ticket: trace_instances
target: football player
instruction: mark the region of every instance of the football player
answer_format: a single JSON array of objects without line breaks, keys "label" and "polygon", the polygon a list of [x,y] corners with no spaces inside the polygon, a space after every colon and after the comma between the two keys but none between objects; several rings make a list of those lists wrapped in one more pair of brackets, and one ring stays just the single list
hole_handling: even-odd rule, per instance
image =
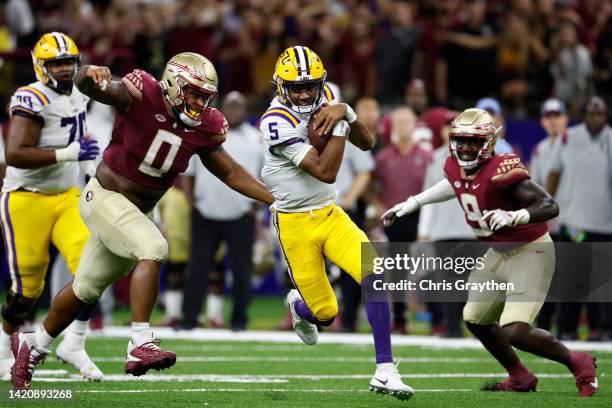
[{"label": "football player", "polygon": [[[320,57],[307,47],[297,46],[286,49],[278,58],[273,79],[276,85],[277,95],[261,119],[260,127],[267,145],[266,162],[262,171],[262,179],[277,200],[272,208],[273,221],[281,248],[288,265],[288,272],[295,287],[287,296],[295,331],[305,344],[316,344],[318,337],[318,326],[330,326],[338,312],[337,300],[326,276],[324,257],[328,257],[331,261],[350,274],[358,283],[362,282],[361,257],[362,243],[369,243],[367,236],[351,220],[341,207],[335,204],[336,194],[332,187],[341,163],[345,144],[347,140],[363,150],[371,149],[375,140],[349,105],[336,102],[334,92],[325,84],[326,72]],[[403,383],[393,362],[390,337],[390,315],[388,302],[366,303],[368,319],[373,331],[377,365],[369,390],[389,394],[401,399],[409,399],[415,391]],[[321,153],[314,147],[309,137],[308,123],[312,120],[319,133],[332,135]]]},{"label": "football player", "polygon": [[227,124],[222,114],[210,105],[217,93],[217,74],[211,62],[199,54],[187,52],[176,55],[168,61],[160,82],[144,71],[135,70],[118,81],[113,80],[108,67],[85,66],[79,70],[75,82],[80,91],[98,101],[113,106],[117,111],[112,138],[95,175],[86,186],[79,202],[80,213],[92,234],[87,243],[73,283],[66,286],[54,299],[50,312],[35,333],[15,333],[11,339],[16,362],[12,372],[12,382],[15,388],[29,388],[34,369],[45,357],[53,340],[87,305],[96,301],[104,289],[132,270],[130,293],[132,315],[131,332],[124,371],[138,376],[151,369],[161,370],[175,365],[176,354],[159,348],[160,341],[150,327],[149,322],[158,291],[160,267],[168,257],[168,244],[152,220],[152,210],[180,173],[185,171],[191,156],[197,154],[208,169],[232,188],[252,198],[271,204],[274,199],[262,184],[229,156],[222,147],[227,129]]},{"label": "football player", "polygon": [[[46,271],[49,263],[49,244],[53,243],[65,260],[71,273],[75,274],[85,244],[90,235],[78,212],[78,199],[80,192],[78,187],[79,163],[94,159],[99,153],[97,141],[84,137],[86,130],[86,106],[89,99],[74,87],[73,80],[79,67],[80,55],[76,44],[68,35],[58,32],[43,34],[31,52],[37,81],[18,89],[12,97],[10,107],[11,116],[6,151],[7,170],[0,198],[2,227],[9,262],[12,284],[2,308],[3,327],[0,331],[0,373],[7,376],[13,363],[13,357],[10,346],[10,335],[18,330],[25,319],[29,309],[43,291]],[[104,376],[85,351],[85,334],[91,312],[90,307],[79,314],[56,351],[58,358],[73,365],[86,378],[100,381]]]},{"label": "football player", "polygon": [[[499,391],[535,391],[538,380],[522,363],[511,346],[563,364],[573,373],[580,396],[592,396],[597,390],[596,365],[593,357],[586,353],[572,352],[548,332],[531,326],[545,299],[555,266],[554,248],[545,222],[557,216],[559,209],[553,198],[541,187],[532,181],[526,168],[516,154],[495,154],[495,144],[499,130],[490,114],[483,109],[467,109],[452,122],[449,136],[450,154],[444,165],[445,179],[434,186],[396,205],[383,215],[385,225],[390,225],[396,218],[412,212],[427,204],[449,200],[456,196],[465,213],[466,220],[480,241],[492,243],[486,254],[484,268],[470,273],[470,282],[498,281],[512,283],[507,291],[469,292],[468,301],[463,310],[463,317],[469,329],[510,374],[506,380],[485,386],[484,390]],[[493,245],[510,242],[511,247]]]}]

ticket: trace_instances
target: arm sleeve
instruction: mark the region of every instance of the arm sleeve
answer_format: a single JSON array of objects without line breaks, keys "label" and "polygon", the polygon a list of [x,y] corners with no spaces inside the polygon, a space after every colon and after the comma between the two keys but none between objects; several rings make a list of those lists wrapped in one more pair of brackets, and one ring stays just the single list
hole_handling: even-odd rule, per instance
[{"label": "arm sleeve", "polygon": [[276,146],[276,155],[279,155],[285,157],[293,162],[295,166],[299,166],[301,162],[308,153],[312,147],[311,145],[300,142],[296,143],[278,146]]},{"label": "arm sleeve", "polygon": [[413,197],[416,199],[420,206],[423,206],[428,204],[440,202],[447,201],[455,197],[455,193],[453,188],[448,179],[444,178],[444,179],[426,190]]}]

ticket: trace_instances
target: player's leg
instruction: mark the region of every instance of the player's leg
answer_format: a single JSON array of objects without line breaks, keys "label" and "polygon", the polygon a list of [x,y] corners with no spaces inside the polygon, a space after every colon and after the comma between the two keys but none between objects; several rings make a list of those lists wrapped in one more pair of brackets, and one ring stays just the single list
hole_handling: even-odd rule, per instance
[{"label": "player's leg", "polygon": [[[363,244],[369,244],[369,240],[363,231],[359,229],[346,213],[339,206],[335,206],[327,215],[328,219],[325,224],[326,238],[324,246],[324,253],[328,258],[351,276],[356,282],[361,283],[364,288],[373,287],[373,280],[378,279],[378,275],[370,273],[368,265],[372,266],[372,262],[367,260],[374,257],[374,249],[369,245],[365,247],[366,253],[362,255]],[[366,299],[365,306],[368,319],[373,333],[376,356],[377,369],[370,383],[370,390],[390,394],[400,399],[408,399],[414,395],[414,390],[403,383],[396,367],[393,362],[391,342],[391,321],[389,304],[386,300],[378,299],[374,301]]]},{"label": "player's leg", "polygon": [[48,213],[49,200],[38,193],[20,192],[1,193],[0,198],[0,216],[5,248],[11,280],[11,286],[1,310],[2,320],[2,327],[0,331],[0,378],[7,378],[14,361],[10,343],[11,334],[17,332],[26,319],[30,308],[43,291],[45,274],[49,259],[48,249],[51,229],[51,219]]},{"label": "player's leg", "polygon": [[323,220],[321,209],[310,213],[280,213],[273,211],[273,223],[276,230],[282,253],[288,263],[288,272],[295,289],[290,291],[287,297],[292,316],[293,324],[297,334],[307,344],[316,344],[318,336],[317,326],[330,326],[338,312],[337,300],[325,274],[325,267],[321,242],[324,237],[317,233],[317,229]]},{"label": "player's leg", "polygon": [[586,353],[573,352],[548,332],[538,328],[533,327],[533,323],[545,300],[555,266],[555,260],[554,247],[552,242],[535,242],[527,245],[508,260],[504,269],[504,275],[507,281],[514,283],[514,289],[508,290],[506,295],[507,301],[500,319],[500,324],[510,344],[519,349],[566,365],[576,378],[576,383],[581,396],[590,396],[597,391],[595,358]]},{"label": "player's leg", "polygon": [[[66,261],[66,265],[72,276],[76,273],[84,246],[90,236],[90,232],[82,221],[78,212],[78,198],[80,191],[75,188],[57,197],[62,200],[58,205],[58,215],[52,231],[51,240],[58,249],[61,255]],[[94,302],[85,306],[66,331],[64,338],[56,350],[58,358],[73,365],[85,378],[95,381],[100,381],[103,377],[103,373],[93,362],[85,350],[86,333],[91,315],[98,302]]]},{"label": "player's leg", "polygon": [[[537,379],[522,363],[503,332],[498,322],[504,306],[505,293],[496,291],[470,291],[467,302],[463,311],[463,317],[467,327],[491,354],[508,372],[509,376],[505,381],[485,385],[484,390],[493,391],[528,391],[535,390]],[[489,281],[497,281],[501,278],[497,275],[503,266],[504,260],[498,252],[489,249],[484,258],[484,269],[475,269],[470,273],[469,283],[481,283]]]}]

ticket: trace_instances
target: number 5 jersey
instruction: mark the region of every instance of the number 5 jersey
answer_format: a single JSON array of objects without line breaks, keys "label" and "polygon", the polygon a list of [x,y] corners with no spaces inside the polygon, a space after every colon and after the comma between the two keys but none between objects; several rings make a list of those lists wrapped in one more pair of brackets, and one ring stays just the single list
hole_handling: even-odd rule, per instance
[{"label": "number 5 jersey", "polygon": [[[43,149],[55,149],[62,148],[84,136],[86,132],[86,108],[89,98],[81,93],[74,86],[70,95],[60,94],[39,82],[19,88],[12,96],[10,107],[11,116],[22,116],[40,123],[41,128],[40,137],[36,146]],[[32,169],[24,169],[8,166],[6,172],[2,191],[7,192],[23,189],[46,194],[53,194],[65,191],[78,184],[79,168],[78,162],[63,162]]]}]

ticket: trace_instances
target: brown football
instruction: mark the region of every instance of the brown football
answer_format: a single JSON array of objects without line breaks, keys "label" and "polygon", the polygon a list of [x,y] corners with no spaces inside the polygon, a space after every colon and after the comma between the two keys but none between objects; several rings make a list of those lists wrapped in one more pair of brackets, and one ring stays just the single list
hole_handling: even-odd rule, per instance
[{"label": "brown football", "polygon": [[321,153],[325,148],[327,144],[331,137],[331,131],[323,135],[319,133],[320,129],[314,129],[315,115],[320,111],[320,107],[311,115],[309,120],[308,127],[308,137],[312,146],[313,146]]}]

